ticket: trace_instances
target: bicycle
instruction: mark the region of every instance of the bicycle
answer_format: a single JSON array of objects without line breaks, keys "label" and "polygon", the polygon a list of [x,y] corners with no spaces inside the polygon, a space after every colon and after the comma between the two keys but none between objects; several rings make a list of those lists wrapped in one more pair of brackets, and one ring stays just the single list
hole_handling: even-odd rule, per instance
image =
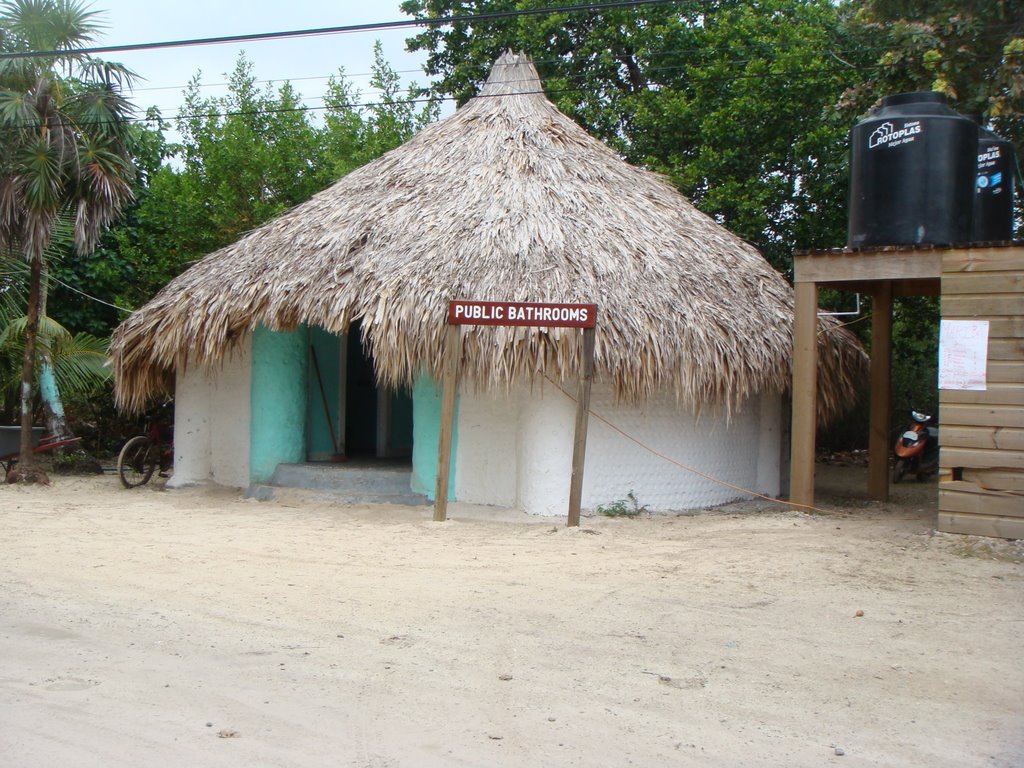
[{"label": "bicycle", "polygon": [[173,425],[155,419],[148,425],[145,434],[130,438],[121,449],[118,459],[117,468],[120,481],[125,488],[139,487],[149,482],[159,466],[159,477],[167,477],[173,465]]}]

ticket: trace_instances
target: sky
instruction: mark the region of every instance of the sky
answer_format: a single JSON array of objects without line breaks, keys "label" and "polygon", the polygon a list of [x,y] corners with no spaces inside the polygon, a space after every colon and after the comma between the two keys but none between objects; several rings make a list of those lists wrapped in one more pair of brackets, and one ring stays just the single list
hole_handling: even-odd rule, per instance
[{"label": "sky", "polygon": [[[340,66],[362,95],[362,101],[373,101],[374,93],[368,86],[374,41],[380,38],[385,58],[407,84],[411,79],[424,86],[429,81],[422,71],[425,53],[406,53],[404,40],[416,33],[417,27],[290,39],[102,54],[103,58],[125,64],[139,75],[132,99],[140,110],[157,105],[166,119],[174,117],[183,101],[182,92],[191,77],[202,70],[203,96],[223,95],[225,77],[234,67],[241,49],[254,64],[254,75],[258,80],[290,81],[311,108],[319,105],[329,75],[337,73]],[[367,0],[184,0],[92,0],[91,9],[100,11],[107,30],[95,43],[104,46],[351,25],[408,19],[399,9],[399,2],[374,2]]]}]

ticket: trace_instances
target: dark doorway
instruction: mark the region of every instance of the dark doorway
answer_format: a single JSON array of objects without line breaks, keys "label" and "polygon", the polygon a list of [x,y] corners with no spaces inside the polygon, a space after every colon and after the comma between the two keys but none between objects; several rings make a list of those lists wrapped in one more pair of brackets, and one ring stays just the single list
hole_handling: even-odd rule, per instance
[{"label": "dark doorway", "polygon": [[375,458],[403,459],[411,457],[413,431],[411,394],[404,390],[395,391],[378,385],[372,360],[361,340],[361,324],[357,321],[349,328],[345,357],[345,444],[347,457],[356,459]]},{"label": "dark doorway", "polygon": [[346,455],[350,458],[368,458],[377,456],[377,432],[378,394],[372,360],[363,346],[361,338],[361,323],[357,321],[349,328],[346,359],[345,436]]}]

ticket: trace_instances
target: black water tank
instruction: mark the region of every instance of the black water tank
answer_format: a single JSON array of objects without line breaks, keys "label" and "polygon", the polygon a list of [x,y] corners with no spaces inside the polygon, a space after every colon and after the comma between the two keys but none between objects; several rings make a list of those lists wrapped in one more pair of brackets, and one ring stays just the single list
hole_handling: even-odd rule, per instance
[{"label": "black water tank", "polygon": [[946,106],[945,95],[932,92],[912,92],[885,97],[879,109],[851,130],[851,171],[848,246],[854,248],[873,246],[965,243],[970,241],[976,169],[978,129],[975,123]]},{"label": "black water tank", "polygon": [[979,129],[977,159],[977,178],[974,197],[972,242],[1006,241],[1012,239],[1013,223],[1013,195],[1016,160],[1013,144],[985,129]]}]

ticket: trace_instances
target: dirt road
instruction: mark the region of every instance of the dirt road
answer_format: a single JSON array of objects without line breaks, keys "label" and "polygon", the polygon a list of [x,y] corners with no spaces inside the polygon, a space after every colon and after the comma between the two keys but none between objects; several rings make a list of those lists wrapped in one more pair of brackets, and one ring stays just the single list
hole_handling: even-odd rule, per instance
[{"label": "dirt road", "polygon": [[58,478],[52,488],[0,487],[0,766],[730,766],[1024,766],[1024,568],[1016,545],[932,533],[928,489],[900,487],[895,505],[866,504],[825,491],[826,503],[844,505],[831,515],[811,515],[743,506],[692,516],[618,520],[590,517],[578,531],[509,511],[498,515],[456,505],[449,523],[431,523],[427,509],[343,507],[298,494],[258,503],[224,490],[122,491],[109,478]]}]

